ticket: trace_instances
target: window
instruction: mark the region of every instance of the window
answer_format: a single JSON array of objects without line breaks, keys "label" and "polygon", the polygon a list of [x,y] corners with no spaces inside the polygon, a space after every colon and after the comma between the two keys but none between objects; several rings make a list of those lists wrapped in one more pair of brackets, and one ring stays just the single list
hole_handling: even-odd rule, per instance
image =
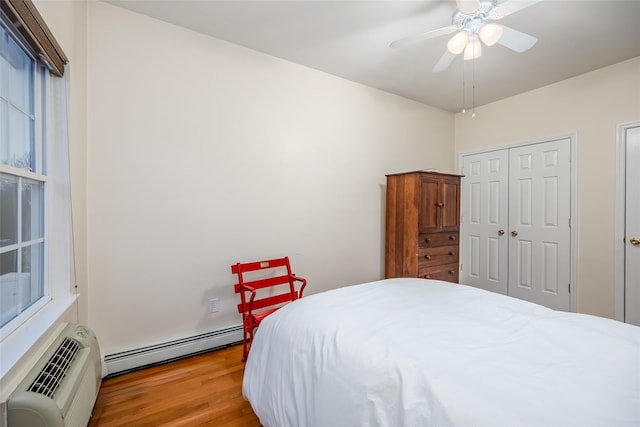
[{"label": "window", "polygon": [[43,117],[45,70],[4,23],[4,18],[0,26],[0,327],[11,327],[11,323],[19,320],[21,314],[46,302],[49,294],[47,283],[45,256],[46,237],[45,216],[48,212],[45,194],[47,182],[45,150],[43,140]]},{"label": "window", "polygon": [[71,267],[71,220],[69,162],[69,75],[64,71],[68,60],[31,0],[0,0],[0,352],[0,384],[10,384],[16,380],[21,368],[26,368],[34,349],[62,323],[71,318],[71,309],[78,296],[72,292]]}]

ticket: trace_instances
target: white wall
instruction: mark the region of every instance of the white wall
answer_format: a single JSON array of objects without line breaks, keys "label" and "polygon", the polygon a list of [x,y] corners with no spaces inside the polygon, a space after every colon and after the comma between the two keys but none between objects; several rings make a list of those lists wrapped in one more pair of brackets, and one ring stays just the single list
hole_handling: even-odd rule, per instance
[{"label": "white wall", "polygon": [[[96,331],[106,355],[239,324],[230,263],[290,255],[296,273],[309,279],[308,293],[381,278],[383,273],[384,174],[433,167],[452,172],[454,164],[452,114],[133,13],[104,3],[88,2],[88,87],[87,209],[88,217],[89,323]],[[207,299],[219,296],[221,312],[209,315]]]},{"label": "white wall", "polygon": [[[640,119],[640,57],[630,60],[488,105],[476,109],[476,117],[472,118],[467,114],[456,114],[455,121],[456,160],[464,153],[491,147],[496,147],[577,132],[578,201],[576,224],[578,228],[577,269],[577,308],[579,312],[614,317],[614,250],[616,171],[616,133],[618,124]],[[477,87],[483,82],[476,82]]]}]

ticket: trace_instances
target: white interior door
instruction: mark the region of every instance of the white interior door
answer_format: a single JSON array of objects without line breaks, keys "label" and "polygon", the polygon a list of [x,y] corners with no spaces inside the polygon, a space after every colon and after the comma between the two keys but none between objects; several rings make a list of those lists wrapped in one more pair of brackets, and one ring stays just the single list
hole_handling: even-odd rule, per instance
[{"label": "white interior door", "polygon": [[464,177],[462,181],[461,261],[462,265],[460,282],[544,305],[551,308],[568,311],[572,309],[569,288],[571,273],[571,243],[570,223],[571,201],[571,169],[570,160],[571,142],[569,138],[560,140],[464,156],[462,160]]},{"label": "white interior door", "polygon": [[640,326],[640,168],[637,167],[640,163],[640,127],[626,129],[625,194],[625,322]]},{"label": "white interior door", "polygon": [[509,264],[509,295],[559,310],[570,311],[570,189],[570,139],[541,143],[510,149],[509,211]]},{"label": "white interior door", "polygon": [[466,156],[463,159],[463,168],[464,174],[462,195],[464,199],[461,204],[462,211],[461,234],[463,239],[461,257],[462,268],[459,282],[507,295],[508,287],[508,238],[506,234],[508,227],[508,186],[509,166],[508,149],[489,152]]}]

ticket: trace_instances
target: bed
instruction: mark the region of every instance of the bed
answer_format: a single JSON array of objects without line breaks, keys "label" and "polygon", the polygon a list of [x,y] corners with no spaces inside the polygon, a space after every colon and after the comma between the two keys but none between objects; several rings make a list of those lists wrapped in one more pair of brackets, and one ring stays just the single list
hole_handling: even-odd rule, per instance
[{"label": "bed", "polygon": [[257,332],[245,368],[242,392],[265,427],[486,426],[602,426],[640,426],[640,328],[613,320],[587,315],[554,311],[538,305],[467,286],[431,280],[405,278],[384,280],[341,288],[305,297],[284,307],[264,320]]}]

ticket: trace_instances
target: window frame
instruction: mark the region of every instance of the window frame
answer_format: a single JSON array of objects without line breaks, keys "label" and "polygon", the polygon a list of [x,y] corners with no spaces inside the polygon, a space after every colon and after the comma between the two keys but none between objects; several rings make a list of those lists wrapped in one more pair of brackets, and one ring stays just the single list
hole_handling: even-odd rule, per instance
[{"label": "window frame", "polygon": [[43,294],[39,299],[21,311],[12,319],[0,327],[0,343],[9,336],[48,304],[52,298],[49,262],[50,258],[49,244],[52,221],[51,215],[52,191],[48,174],[49,166],[47,146],[48,142],[45,137],[47,124],[44,109],[47,102],[47,72],[46,65],[37,57],[37,53],[14,26],[8,16],[0,9],[1,26],[32,61],[31,70],[33,77],[33,140],[34,160],[33,171],[25,168],[20,168],[0,163],[0,172],[16,178],[18,182],[18,214],[16,224],[19,236],[16,243],[2,249],[1,254],[15,249],[18,253],[17,258],[19,273],[21,269],[21,252],[23,248],[36,245],[25,245],[21,235],[22,206],[21,201],[22,193],[20,189],[24,180],[34,181],[43,184],[43,206],[41,211],[43,232],[41,238],[29,240],[42,240],[42,266]]}]

